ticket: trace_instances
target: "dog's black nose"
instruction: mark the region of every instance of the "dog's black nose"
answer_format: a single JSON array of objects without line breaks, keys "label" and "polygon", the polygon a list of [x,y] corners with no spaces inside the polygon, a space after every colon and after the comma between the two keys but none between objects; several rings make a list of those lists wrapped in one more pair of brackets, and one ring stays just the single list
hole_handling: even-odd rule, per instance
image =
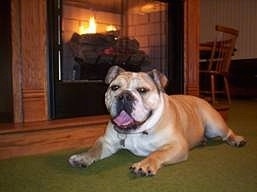
[{"label": "dog's black nose", "polygon": [[124,102],[124,103],[133,101],[133,96],[130,92],[126,91],[122,93],[118,96],[118,98],[119,100]]},{"label": "dog's black nose", "polygon": [[123,110],[127,112],[129,114],[131,114],[133,109],[133,107],[135,100],[134,96],[128,91],[124,91],[118,95],[117,98],[117,104],[116,106],[117,110],[116,108],[117,113],[119,113]]}]

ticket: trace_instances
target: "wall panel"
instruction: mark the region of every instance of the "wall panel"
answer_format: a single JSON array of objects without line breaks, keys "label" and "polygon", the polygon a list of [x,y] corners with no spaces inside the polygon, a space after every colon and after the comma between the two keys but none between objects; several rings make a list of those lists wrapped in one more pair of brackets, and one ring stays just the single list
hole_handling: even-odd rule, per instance
[{"label": "wall panel", "polygon": [[215,25],[218,24],[233,27],[239,30],[239,35],[236,46],[238,50],[235,55],[233,59],[238,59],[257,58],[257,34],[256,36],[257,24],[256,19],[257,1],[253,0],[201,0],[200,7],[200,41],[202,42],[212,40],[214,33]]}]

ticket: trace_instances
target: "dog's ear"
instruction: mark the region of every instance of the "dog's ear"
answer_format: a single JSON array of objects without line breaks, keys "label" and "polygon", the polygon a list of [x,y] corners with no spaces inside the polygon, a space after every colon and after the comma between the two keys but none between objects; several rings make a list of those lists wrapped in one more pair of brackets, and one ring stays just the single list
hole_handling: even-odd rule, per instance
[{"label": "dog's ear", "polygon": [[114,66],[110,67],[105,78],[105,82],[106,84],[110,84],[112,80],[116,78],[121,72],[125,72],[125,70],[118,66]]},{"label": "dog's ear", "polygon": [[168,82],[168,80],[166,76],[162,73],[155,69],[149,72],[148,73],[148,74],[153,80],[157,87],[160,91],[164,91],[165,88]]}]

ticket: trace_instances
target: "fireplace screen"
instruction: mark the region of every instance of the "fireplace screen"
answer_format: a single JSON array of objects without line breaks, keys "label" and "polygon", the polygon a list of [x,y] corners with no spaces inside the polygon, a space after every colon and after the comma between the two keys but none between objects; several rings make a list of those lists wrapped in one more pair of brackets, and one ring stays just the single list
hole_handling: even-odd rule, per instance
[{"label": "fireplace screen", "polygon": [[59,66],[59,80],[66,82],[94,82],[103,81],[107,71],[112,65],[118,65],[127,70],[132,71],[147,71],[155,68],[165,73],[167,72],[167,25],[168,21],[167,6],[165,2],[152,0],[112,0],[108,1],[96,0],[63,0],[62,9],[62,16],[60,21],[61,31],[60,36],[61,44]]}]

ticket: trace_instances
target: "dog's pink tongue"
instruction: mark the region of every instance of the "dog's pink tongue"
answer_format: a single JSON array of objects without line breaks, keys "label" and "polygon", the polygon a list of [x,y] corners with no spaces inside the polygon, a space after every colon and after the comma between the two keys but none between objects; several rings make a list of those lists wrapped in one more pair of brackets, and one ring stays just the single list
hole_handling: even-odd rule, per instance
[{"label": "dog's pink tongue", "polygon": [[114,118],[113,120],[117,126],[121,127],[125,127],[124,128],[129,125],[133,123],[134,121],[134,120],[128,113],[123,110],[124,111],[121,111],[119,115]]}]

